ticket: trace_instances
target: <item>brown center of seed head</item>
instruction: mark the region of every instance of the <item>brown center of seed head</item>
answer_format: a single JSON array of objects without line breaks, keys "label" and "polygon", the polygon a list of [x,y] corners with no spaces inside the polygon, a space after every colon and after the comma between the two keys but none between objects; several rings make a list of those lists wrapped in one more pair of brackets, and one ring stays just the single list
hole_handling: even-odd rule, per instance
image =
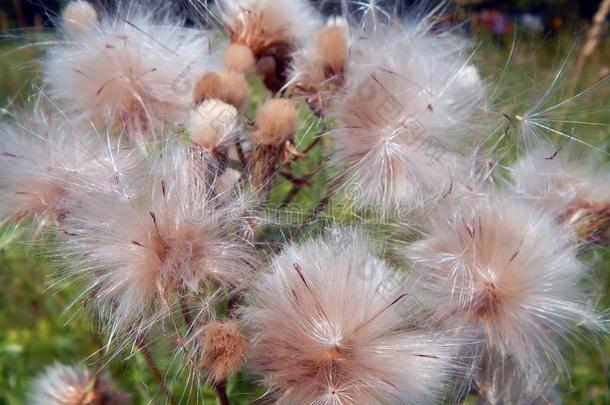
[{"label": "brown center of seed head", "polygon": [[159,229],[156,220],[151,235],[151,247],[157,258],[163,265],[164,268],[174,271],[180,270],[185,264],[197,262],[203,260],[204,256],[204,248],[203,243],[199,242],[194,231],[190,229],[181,230],[175,234],[167,233],[162,233]]},{"label": "brown center of seed head", "polygon": [[334,345],[326,350],[325,355],[325,360],[333,362],[338,361],[344,359],[345,351],[345,350],[338,345]]},{"label": "brown center of seed head", "polygon": [[489,281],[484,283],[483,287],[478,295],[475,299],[475,304],[473,309],[474,315],[478,318],[484,318],[489,320],[498,316],[501,309],[503,299],[502,294],[499,290],[497,285]]}]

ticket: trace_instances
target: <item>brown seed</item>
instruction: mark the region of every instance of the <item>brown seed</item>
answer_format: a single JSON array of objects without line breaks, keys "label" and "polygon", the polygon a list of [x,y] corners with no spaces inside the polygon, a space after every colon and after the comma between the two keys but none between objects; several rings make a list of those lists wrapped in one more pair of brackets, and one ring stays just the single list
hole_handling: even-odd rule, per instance
[{"label": "brown seed", "polygon": [[208,72],[203,75],[198,81],[195,86],[193,92],[193,100],[195,104],[199,104],[206,100],[211,99],[221,99],[222,91],[222,85],[220,76],[216,73],[212,72]]},{"label": "brown seed", "polygon": [[256,67],[256,59],[251,49],[244,45],[233,43],[225,51],[223,57],[224,65],[227,69],[248,75],[255,73]]}]

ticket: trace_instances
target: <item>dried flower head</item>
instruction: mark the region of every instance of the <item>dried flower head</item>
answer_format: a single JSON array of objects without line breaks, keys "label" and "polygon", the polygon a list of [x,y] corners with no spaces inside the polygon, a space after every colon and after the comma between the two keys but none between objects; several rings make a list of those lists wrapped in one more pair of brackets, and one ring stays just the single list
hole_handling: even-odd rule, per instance
[{"label": "dried flower head", "polygon": [[162,124],[182,118],[189,110],[191,87],[206,61],[206,33],[192,29],[187,29],[165,8],[129,4],[114,14],[103,14],[99,23],[49,48],[43,63],[44,79],[52,99],[61,101],[63,107],[86,123],[90,121],[99,126],[106,125],[119,131],[126,127],[128,135],[140,142],[155,135]]},{"label": "dried flower head", "polygon": [[270,99],[258,107],[255,120],[256,128],[253,134],[256,141],[263,145],[271,145],[278,146],[292,137],[296,133],[298,126],[299,113],[292,101],[284,99]]},{"label": "dried flower head", "polygon": [[30,114],[18,117],[19,124],[5,124],[0,127],[0,222],[11,220],[18,222],[25,219],[33,219],[35,236],[47,225],[60,223],[71,203],[73,191],[77,189],[101,191],[119,191],[123,185],[120,177],[127,166],[128,157],[114,155],[112,150],[104,149],[90,134],[77,131],[64,117],[35,108]]},{"label": "dried flower head", "polygon": [[444,195],[451,189],[453,182],[461,180],[468,172],[464,156],[470,153],[476,137],[476,115],[481,107],[484,93],[482,86],[464,87],[460,78],[467,67],[467,45],[464,40],[448,34],[430,32],[428,24],[424,21],[413,26],[379,29],[373,34],[359,38],[354,43],[345,79],[344,91],[338,94],[335,103],[331,103],[330,113],[337,120],[338,128],[331,133],[335,143],[334,162],[346,179],[357,186],[356,202],[362,204],[379,203],[382,209],[403,203],[415,204]]},{"label": "dried flower head", "polygon": [[233,319],[225,322],[213,321],[207,324],[202,335],[203,345],[203,356],[201,361],[201,365],[210,382],[221,382],[238,370],[245,355],[246,341],[240,329],[239,323]]},{"label": "dried flower head", "polygon": [[148,175],[141,185],[142,193],[137,199],[121,200],[103,195],[81,195],[81,205],[65,221],[66,238],[64,248],[69,256],[70,274],[86,279],[105,320],[115,329],[131,329],[132,333],[143,333],[157,321],[171,313],[177,298],[189,294],[201,294],[214,293],[219,288],[228,292],[246,287],[256,261],[250,245],[238,236],[247,223],[248,198],[236,195],[229,203],[222,203],[213,193],[213,179],[209,178],[210,168],[200,155],[181,144],[169,144],[152,164]]},{"label": "dried flower head", "polygon": [[193,97],[195,104],[199,104],[206,100],[217,99],[225,102],[233,106],[239,110],[243,111],[251,91],[248,83],[243,73],[235,71],[223,71],[217,73],[213,72],[209,72],[203,75],[198,81],[193,90]]},{"label": "dried flower head", "polygon": [[188,126],[191,141],[211,152],[215,152],[231,143],[234,139],[238,128],[238,113],[235,107],[218,100],[211,99],[204,102],[196,109],[192,111]]},{"label": "dried flower head", "polygon": [[112,391],[108,382],[102,377],[96,375],[85,367],[56,364],[47,368],[43,374],[36,379],[28,402],[34,405],[99,405],[122,404],[126,405],[130,403],[129,396]]},{"label": "dried flower head", "polygon": [[242,45],[250,49],[256,60],[264,58],[273,61],[273,71],[263,76],[267,87],[274,92],[278,92],[285,84],[287,79],[287,70],[294,50],[305,44],[307,39],[320,23],[320,17],[307,0],[222,0],[217,3],[218,19],[222,21],[228,31],[232,43]]},{"label": "dried flower head", "polygon": [[[522,392],[523,398],[534,399],[544,390],[561,367],[560,343],[577,331],[579,325],[600,326],[595,314],[591,311],[578,285],[584,270],[576,255],[576,245],[571,232],[555,222],[553,218],[521,201],[502,196],[493,196],[486,199],[463,201],[459,207],[452,207],[432,217],[429,235],[409,248],[409,258],[415,263],[416,277],[414,289],[436,318],[450,325],[471,329],[482,338],[480,352],[483,370],[498,376],[511,373],[521,376],[520,380],[528,383]],[[488,384],[480,388],[493,396],[498,394],[489,390],[495,385],[487,374],[479,378]],[[491,357],[496,359],[490,365],[487,359]]]},{"label": "dried flower head", "polygon": [[200,104],[206,100],[215,99],[222,100],[222,82],[219,74],[215,72],[206,72],[198,79],[193,89],[193,100],[196,105]]},{"label": "dried flower head", "polygon": [[234,43],[228,46],[224,53],[223,58],[224,66],[226,69],[242,73],[245,75],[250,75],[255,73],[256,69],[256,59],[251,49],[245,45]]},{"label": "dried flower head", "polygon": [[219,73],[223,87],[223,100],[229,104],[235,106],[238,110],[243,111],[251,91],[248,83],[244,75],[244,74],[234,71],[225,71]]},{"label": "dried flower head", "polygon": [[591,159],[583,159],[588,162],[584,165],[580,160],[573,159],[563,151],[558,151],[550,145],[541,144],[514,164],[511,168],[514,178],[516,191],[557,217],[559,221],[573,226],[579,238],[584,241],[591,242],[602,242],[610,240],[610,189],[608,185],[610,181],[610,177],[598,166],[591,164]]},{"label": "dried flower head", "polygon": [[348,48],[348,44],[344,29],[337,26],[326,26],[317,33],[316,40],[316,49],[317,55],[325,71],[330,71],[334,73],[342,72],[347,63],[349,50]]},{"label": "dried flower head", "polygon": [[96,26],[98,21],[97,13],[94,7],[89,2],[78,0],[69,3],[63,11],[62,16],[62,23],[64,28],[70,33],[76,34],[84,30],[90,29]]},{"label": "dried flower head", "polygon": [[446,338],[408,328],[410,313],[402,308],[404,294],[399,280],[386,265],[373,257],[365,241],[357,234],[336,232],[333,236],[287,247],[272,263],[270,272],[261,279],[249,297],[249,305],[243,309],[243,321],[253,338],[247,364],[264,377],[279,404],[417,404],[432,403],[442,391],[452,368],[454,348]]},{"label": "dried flower head", "polygon": [[315,113],[322,115],[333,96],[344,84],[344,75],[349,55],[349,32],[347,28],[330,21],[327,26],[321,28],[307,46],[294,51],[290,70],[288,86],[295,95],[305,95],[308,103]]},{"label": "dried flower head", "polygon": [[287,51],[286,47],[291,48],[298,45],[304,44],[310,35],[320,23],[319,15],[311,6],[308,1],[302,0],[220,0],[218,4],[218,12],[221,19],[231,34],[231,39],[233,43],[241,44],[251,49],[256,58],[269,53],[274,54]]}]

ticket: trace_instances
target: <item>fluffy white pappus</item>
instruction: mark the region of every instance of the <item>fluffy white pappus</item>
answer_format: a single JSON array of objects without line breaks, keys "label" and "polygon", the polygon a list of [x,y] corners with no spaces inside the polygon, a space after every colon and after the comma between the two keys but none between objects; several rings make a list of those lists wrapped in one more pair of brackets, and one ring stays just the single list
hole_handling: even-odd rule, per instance
[{"label": "fluffy white pappus", "polygon": [[600,237],[610,238],[610,233],[608,229],[610,222],[610,176],[605,165],[596,165],[596,159],[575,159],[569,156],[566,151],[553,148],[551,144],[542,143],[514,164],[511,168],[514,181],[515,192],[522,195],[548,211],[560,220],[576,227],[576,232],[585,239]]},{"label": "fluffy white pappus", "polygon": [[227,168],[217,179],[215,183],[215,191],[218,196],[218,198],[224,201],[229,201],[233,196],[237,192],[239,192],[239,183],[242,177],[242,172],[231,168]]},{"label": "fluffy white pappus", "polygon": [[62,27],[69,33],[77,34],[94,26],[98,23],[98,17],[97,12],[90,2],[78,0],[69,3],[64,9],[62,13]]},{"label": "fluffy white pappus", "polygon": [[19,118],[20,123],[0,125],[0,221],[20,221],[26,219],[33,220],[34,236],[48,225],[60,223],[68,208],[73,202],[72,194],[78,190],[112,191],[120,189],[123,170],[127,170],[129,158],[127,155],[113,153],[109,148],[107,153],[101,142],[89,133],[82,133],[74,128],[65,118],[53,113],[49,114],[37,108],[32,112]]},{"label": "fluffy white pappus", "polygon": [[498,386],[492,379],[512,373],[521,376],[518,380],[525,383],[521,390],[524,399],[531,400],[539,396],[557,376],[562,367],[561,344],[582,332],[581,327],[604,328],[581,291],[580,281],[584,274],[584,267],[577,258],[577,246],[572,232],[566,227],[558,225],[552,216],[514,197],[495,195],[485,199],[463,200],[459,207],[446,207],[431,219],[429,234],[408,249],[408,257],[414,264],[413,291],[435,319],[451,327],[462,327],[471,330],[481,338],[479,352],[484,373],[478,378],[482,391],[492,397],[500,395],[492,389]]},{"label": "fluffy white pappus", "polygon": [[65,253],[69,256],[68,265],[72,277],[83,277],[89,284],[87,290],[92,293],[104,320],[110,324],[112,331],[129,330],[133,333],[144,333],[157,322],[170,315],[178,298],[201,294],[211,294],[219,289],[228,294],[246,287],[257,264],[251,245],[239,236],[247,225],[249,200],[245,195],[235,195],[229,201],[221,199],[214,194],[214,179],[209,176],[211,171],[199,152],[177,142],[164,148],[159,156],[152,161],[148,176],[140,186],[142,191],[135,199],[119,200],[108,194],[83,196],[80,206],[65,221]]},{"label": "fluffy white pappus", "polygon": [[263,376],[277,404],[432,404],[441,394],[450,375],[456,371],[454,359],[457,346],[445,337],[409,327],[410,310],[403,306],[405,296],[401,280],[388,266],[374,257],[362,236],[347,231],[337,230],[328,237],[289,246],[273,260],[270,271],[262,277],[248,297],[248,305],[242,309],[242,319],[246,329],[251,335],[251,349],[248,356],[247,365]]},{"label": "fluffy white pappus", "polygon": [[[520,109],[515,110],[515,105],[503,105],[502,92],[497,89],[490,98],[490,103],[496,111],[501,111],[500,118],[505,124],[507,118],[518,133],[518,140],[509,144],[503,152],[509,156],[514,156],[516,152],[521,155],[532,150],[541,142],[546,142],[550,143],[559,142],[588,148],[607,157],[608,153],[604,144],[580,135],[591,131],[606,130],[610,125],[608,111],[597,103],[598,97],[604,98],[603,92],[607,89],[610,76],[602,71],[598,77],[598,81],[587,88],[576,91],[571,87],[572,81],[569,67],[571,58],[566,57],[555,73],[549,79],[541,82],[543,87],[538,91],[525,81],[523,88],[517,93],[525,95],[525,99],[519,101]],[[511,116],[505,115],[507,110]]]},{"label": "fluffy white pappus", "polygon": [[469,174],[468,160],[478,140],[479,114],[484,104],[485,89],[482,84],[474,84],[467,41],[447,33],[433,33],[426,30],[423,22],[417,25],[379,30],[373,35],[360,37],[353,44],[347,71],[345,88],[331,105],[330,114],[336,118],[338,127],[331,135],[335,143],[334,164],[342,171],[346,181],[352,182],[358,191],[355,195],[356,202],[363,204],[380,203],[382,208],[400,204],[415,205],[448,193],[454,182],[459,182]]},{"label": "fluffy white pappus", "polygon": [[297,47],[306,44],[310,36],[321,24],[321,15],[305,0],[220,0],[217,5],[217,12],[221,20],[230,33],[232,42],[248,46],[258,58],[274,48],[280,46]]},{"label": "fluffy white pappus", "polygon": [[237,108],[218,100],[212,99],[204,101],[198,108],[192,111],[189,119],[188,128],[191,139],[191,141],[210,152],[214,152],[227,147],[234,143],[238,135],[239,125]]},{"label": "fluffy white pappus", "polygon": [[468,64],[461,69],[458,73],[456,79],[456,85],[461,88],[467,92],[471,92],[484,91],[484,84],[478,68],[474,65]]},{"label": "fluffy white pappus", "polygon": [[481,357],[479,366],[480,370],[476,383],[481,391],[480,403],[490,404],[517,404],[538,405],[561,404],[561,398],[549,378],[549,384],[541,384],[539,379],[531,379],[512,358],[504,356],[502,353],[490,352]]},{"label": "fluffy white pappus", "polygon": [[350,31],[350,28],[348,20],[344,16],[338,15],[332,15],[326,19],[326,24],[324,24],[328,27],[336,27],[341,28],[346,35],[348,35]]},{"label": "fluffy white pappus", "polygon": [[112,392],[108,383],[103,377],[97,376],[87,368],[80,366],[70,366],[57,363],[49,367],[33,382],[33,388],[28,400],[29,405],[72,405],[95,404],[104,404],[108,403],[125,405],[130,403],[129,398],[124,395]]},{"label": "fluffy white pappus", "polygon": [[209,63],[207,55],[209,48],[207,32],[182,27],[184,22],[171,14],[167,7],[131,3],[113,13],[103,14],[99,22],[68,36],[62,41],[48,49],[42,65],[45,83],[52,98],[60,101],[65,110],[88,123],[113,128],[119,132],[126,130],[127,134],[140,142],[157,136],[162,124],[182,119],[191,106],[191,92],[197,78]]},{"label": "fluffy white pappus", "polygon": [[89,370],[83,367],[69,366],[60,364],[56,364],[46,369],[44,373],[34,383],[33,390],[29,402],[33,405],[45,404],[54,405],[73,405],[85,403],[92,400],[95,394],[92,389],[92,385],[94,376]]}]

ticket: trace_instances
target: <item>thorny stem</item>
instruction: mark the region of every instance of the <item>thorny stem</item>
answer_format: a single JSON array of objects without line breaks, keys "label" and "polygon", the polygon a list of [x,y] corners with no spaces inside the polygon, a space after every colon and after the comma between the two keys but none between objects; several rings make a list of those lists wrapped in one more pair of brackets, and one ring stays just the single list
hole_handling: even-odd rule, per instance
[{"label": "thorny stem", "polygon": [[214,387],[221,405],[230,405],[230,403],[226,390],[226,381],[224,380],[215,384],[214,383]]},{"label": "thorny stem", "polygon": [[321,141],[322,137],[323,136],[317,136],[314,140],[302,153],[306,155],[309,152]]},{"label": "thorny stem", "polygon": [[251,181],[254,186],[264,191],[265,200],[267,199],[270,191],[270,187],[273,177],[276,173],[277,165],[281,152],[280,148],[258,145],[252,154],[253,161],[252,166]]},{"label": "thorny stem", "polygon": [[243,149],[241,142],[237,142],[236,145],[236,150],[240,161],[244,166],[244,168],[246,168],[248,164],[248,162]]},{"label": "thorny stem", "polygon": [[137,339],[137,345],[153,378],[154,378],[158,385],[161,392],[166,398],[168,404],[173,405],[177,405],[173,398],[171,393],[168,389],[166,385],[162,375],[147,347],[142,339]]},{"label": "thorny stem", "polygon": [[301,183],[297,182],[293,182],[293,185],[291,189],[286,195],[282,201],[279,207],[284,208],[288,206],[299,193],[302,189],[304,185],[308,185],[310,178],[315,174],[321,169],[322,165],[318,164],[312,171],[301,178]]},{"label": "thorny stem", "polygon": [[296,185],[294,185],[291,189],[286,195],[280,205],[280,208],[284,208],[288,206],[292,201],[299,193],[301,191],[301,187]]}]

